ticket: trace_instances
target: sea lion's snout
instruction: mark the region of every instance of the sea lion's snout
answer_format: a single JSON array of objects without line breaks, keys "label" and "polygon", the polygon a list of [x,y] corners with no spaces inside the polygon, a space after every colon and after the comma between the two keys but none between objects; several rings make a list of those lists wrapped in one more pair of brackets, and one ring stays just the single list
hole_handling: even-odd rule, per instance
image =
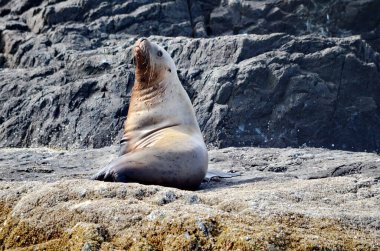
[{"label": "sea lion's snout", "polygon": [[143,38],[138,39],[135,44],[135,50],[144,49],[147,47],[148,47],[149,41],[147,38],[141,37]]},{"label": "sea lion's snout", "polygon": [[134,53],[135,61],[137,65],[137,67],[145,68],[148,64],[149,54],[149,41],[145,38],[141,38],[137,40],[134,47]]}]

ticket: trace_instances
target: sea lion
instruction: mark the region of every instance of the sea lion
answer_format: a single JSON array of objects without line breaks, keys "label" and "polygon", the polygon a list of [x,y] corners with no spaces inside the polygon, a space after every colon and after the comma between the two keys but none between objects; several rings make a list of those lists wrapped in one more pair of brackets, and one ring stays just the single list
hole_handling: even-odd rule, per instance
[{"label": "sea lion", "polygon": [[207,172],[208,166],[208,153],[191,102],[178,77],[175,64],[168,52],[158,45],[145,38],[141,38],[134,45],[134,57],[136,65],[135,83],[132,89],[131,100],[124,128],[123,141],[128,143],[122,147],[119,157],[99,172],[93,179],[98,180],[120,182],[135,182],[145,184],[152,184],[192,190],[198,188]]}]

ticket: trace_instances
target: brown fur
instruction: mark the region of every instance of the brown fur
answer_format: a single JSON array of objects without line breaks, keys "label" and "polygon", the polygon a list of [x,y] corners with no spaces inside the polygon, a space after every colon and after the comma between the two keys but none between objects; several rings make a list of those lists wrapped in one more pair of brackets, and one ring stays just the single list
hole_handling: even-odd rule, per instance
[{"label": "brown fur", "polygon": [[174,63],[169,54],[164,49],[142,38],[135,44],[134,57],[136,64],[136,76],[127,118],[125,124],[123,141],[128,143],[122,148],[120,157],[112,162],[97,174],[94,179],[107,181],[130,182],[137,182],[145,184],[154,184],[189,189],[194,189],[198,187],[207,172],[207,151],[189,98],[179,81]]}]

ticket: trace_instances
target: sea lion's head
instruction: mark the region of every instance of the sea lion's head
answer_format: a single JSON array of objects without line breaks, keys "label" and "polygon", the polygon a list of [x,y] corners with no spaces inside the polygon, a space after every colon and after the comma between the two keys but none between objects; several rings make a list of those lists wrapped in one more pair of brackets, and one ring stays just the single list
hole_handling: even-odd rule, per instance
[{"label": "sea lion's head", "polygon": [[174,74],[176,74],[176,67],[174,62],[169,53],[160,46],[152,42],[145,38],[141,38],[135,43],[134,50],[134,57],[136,64],[136,81],[141,88],[154,86]]}]

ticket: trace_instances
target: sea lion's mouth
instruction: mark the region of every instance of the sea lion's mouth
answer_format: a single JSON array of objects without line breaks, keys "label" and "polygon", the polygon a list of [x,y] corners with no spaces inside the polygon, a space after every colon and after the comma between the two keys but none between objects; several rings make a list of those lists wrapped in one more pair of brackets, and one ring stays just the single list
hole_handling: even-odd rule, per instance
[{"label": "sea lion's mouth", "polygon": [[149,59],[148,40],[144,39],[140,39],[135,43],[134,52],[134,57],[136,64],[137,69],[142,70],[146,70],[148,67],[149,63]]},{"label": "sea lion's mouth", "polygon": [[137,83],[136,88],[144,89],[157,83],[158,73],[156,65],[154,61],[155,57],[151,55],[151,51],[154,50],[154,44],[150,43],[147,39],[140,39],[135,43],[134,50],[134,57],[136,66],[135,77],[135,83]]},{"label": "sea lion's mouth", "polygon": [[137,40],[134,47],[134,59],[136,66],[136,72],[135,76],[138,83],[139,82],[141,86],[139,87],[142,87],[146,85],[150,82],[152,75],[152,71],[151,66],[149,48],[150,50],[150,43],[147,39],[143,38]]}]

